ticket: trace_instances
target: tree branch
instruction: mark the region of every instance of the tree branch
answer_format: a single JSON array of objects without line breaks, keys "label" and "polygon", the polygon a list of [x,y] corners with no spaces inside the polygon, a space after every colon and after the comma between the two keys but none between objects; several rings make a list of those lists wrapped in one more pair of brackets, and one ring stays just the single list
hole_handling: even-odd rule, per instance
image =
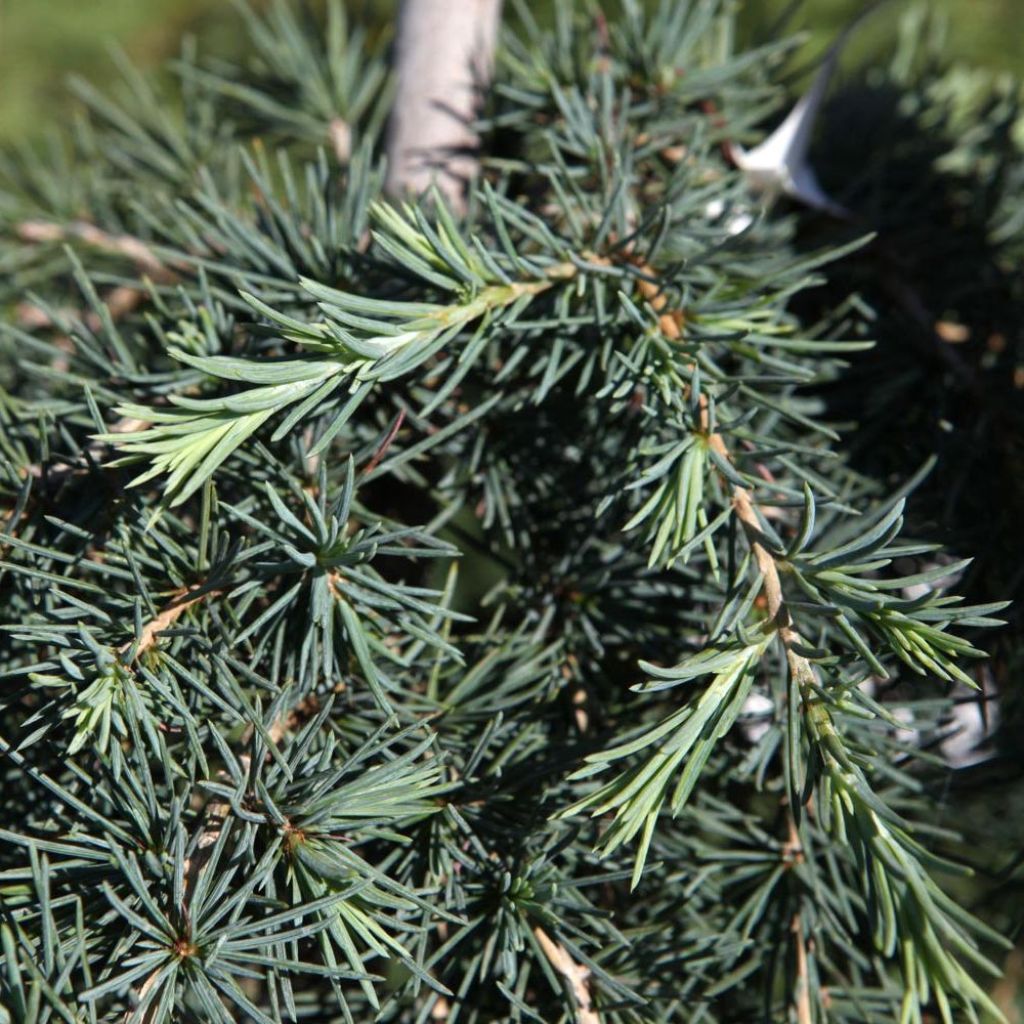
[{"label": "tree branch", "polygon": [[[775,626],[786,653],[788,664],[793,677],[802,685],[815,680],[814,670],[808,659],[799,653],[800,639],[794,627],[786,605],[776,559],[763,542],[763,535],[757,513],[758,508],[751,490],[735,484],[732,490],[732,503],[746,535],[759,570],[763,576],[762,591],[767,603],[769,619]],[[669,340],[680,340],[684,334],[685,312],[668,310],[668,299],[655,282],[641,277],[638,281],[638,289],[658,315],[659,328]],[[733,456],[720,433],[708,433],[707,443],[725,460],[734,464]],[[702,424],[707,427],[706,401],[702,401]],[[650,267],[640,266],[640,271],[654,277],[654,272]]]},{"label": "tree branch", "polygon": [[[816,681],[814,668],[808,659],[799,652],[800,638],[794,627],[786,604],[776,559],[764,543],[755,499],[751,490],[735,484],[732,490],[732,504],[741,523],[762,578],[762,593],[766,601],[769,619],[774,625],[785,652],[790,672],[802,691],[807,683]],[[793,995],[793,1006],[798,1024],[813,1024],[808,956],[801,915],[798,910],[791,922],[796,960],[796,983]],[[640,278],[638,284],[640,292],[659,316],[659,328],[669,340],[681,340],[686,314],[668,310],[667,297],[653,281]],[[792,808],[787,807],[788,838],[783,850],[784,859],[795,864],[803,859],[803,849]],[[733,464],[733,456],[720,433],[709,431],[707,444],[724,459]],[[701,409],[702,427],[708,428],[707,402],[702,394]],[[640,270],[653,276],[653,270],[642,266]]]},{"label": "tree branch", "polygon": [[466,184],[477,174],[477,138],[472,126],[482,91],[490,80],[501,10],[501,0],[404,0],[399,19],[396,66],[397,91],[389,129],[387,191],[393,195],[420,194],[434,183],[454,210],[464,209]]}]

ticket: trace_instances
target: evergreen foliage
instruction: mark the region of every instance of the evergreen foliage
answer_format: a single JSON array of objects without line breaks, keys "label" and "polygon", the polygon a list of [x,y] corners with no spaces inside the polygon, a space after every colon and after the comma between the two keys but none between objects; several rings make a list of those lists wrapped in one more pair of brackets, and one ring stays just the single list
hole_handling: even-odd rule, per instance
[{"label": "evergreen foliage", "polygon": [[[909,31],[874,89],[923,133],[902,136],[923,174],[882,199],[822,153],[823,181],[864,223],[761,201],[728,157],[731,143],[755,144],[786,107],[781,74],[795,41],[737,48],[731,3],[594,4],[580,0],[540,27],[523,2],[510,16],[483,130],[483,174],[463,220],[434,195],[403,205],[382,197],[381,136],[390,98],[386,50],[332,2],[325,24],[284,3],[241,14],[251,39],[240,67],[186,50],[166,91],[127,69],[120,99],[78,87],[88,111],[47,150],[4,157],[0,215],[2,529],[0,657],[0,1021],[318,1021],[858,1022],[1003,1019],[989,992],[1007,940],[950,894],[970,866],[935,812],[950,774],[938,753],[955,693],[983,679],[978,630],[997,624],[1002,604],[967,566],[939,555],[915,502],[929,493],[930,425],[902,448],[848,446],[841,418],[893,435],[924,378],[941,394],[949,367],[903,351],[868,352],[928,306],[892,272],[894,250],[935,258],[909,236],[935,202],[949,217],[984,202],[976,237],[1010,310],[1019,293],[1021,151],[1014,91],[949,72],[921,31]],[[981,367],[1007,383],[1020,330],[977,314],[985,289],[939,295],[939,310],[1011,337],[1010,352]],[[946,592],[947,579],[967,572],[968,603]]]}]

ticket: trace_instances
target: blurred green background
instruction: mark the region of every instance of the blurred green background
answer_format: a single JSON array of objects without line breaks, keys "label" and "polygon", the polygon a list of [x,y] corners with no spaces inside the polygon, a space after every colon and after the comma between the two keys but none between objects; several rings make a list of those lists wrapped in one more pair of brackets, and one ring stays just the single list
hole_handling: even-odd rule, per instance
[{"label": "blurred green background", "polygon": [[[241,46],[235,5],[230,0],[0,0],[0,142],[33,136],[40,128],[59,121],[68,109],[67,76],[78,73],[101,85],[114,75],[108,48],[111,43],[125,50],[136,63],[149,67],[176,53],[182,34],[196,33],[222,52]],[[1024,0],[933,0],[933,6],[950,18],[949,49],[954,56],[996,70],[1012,70],[1024,76]],[[788,0],[744,0],[748,31],[762,32],[782,10],[795,6],[794,27],[809,28],[817,44],[822,44],[864,4],[865,0],[808,0],[794,5]],[[893,0],[860,41],[852,57],[861,59],[894,35],[894,25],[907,0]],[[348,0],[355,16],[372,11],[375,18],[387,17],[393,4],[388,0]]]}]

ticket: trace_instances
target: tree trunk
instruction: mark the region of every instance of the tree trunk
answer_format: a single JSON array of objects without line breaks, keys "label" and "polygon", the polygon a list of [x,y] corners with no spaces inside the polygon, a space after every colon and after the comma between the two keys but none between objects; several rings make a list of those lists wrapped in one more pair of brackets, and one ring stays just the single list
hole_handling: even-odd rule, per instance
[{"label": "tree trunk", "polygon": [[464,208],[467,183],[476,175],[478,140],[471,126],[481,94],[491,77],[502,0],[403,0],[399,21],[396,64],[397,92],[389,130],[387,190],[393,195],[420,194],[434,182],[453,209]]}]

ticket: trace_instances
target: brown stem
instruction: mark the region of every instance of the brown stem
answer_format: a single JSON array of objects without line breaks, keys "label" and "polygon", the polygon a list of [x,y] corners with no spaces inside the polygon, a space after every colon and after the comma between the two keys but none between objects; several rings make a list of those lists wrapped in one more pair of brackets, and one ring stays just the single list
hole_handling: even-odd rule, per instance
[{"label": "brown stem", "polygon": [[348,123],[341,118],[335,117],[330,123],[328,131],[329,141],[337,161],[342,164],[347,164],[351,156],[352,136],[351,129]]},{"label": "brown stem", "polygon": [[[181,590],[156,617],[146,623],[138,640],[132,660],[136,661],[156,644],[160,633],[171,628],[186,610],[206,599],[222,592],[218,589],[201,585]],[[133,640],[123,645],[121,649],[122,653],[127,653],[137,642]]]},{"label": "brown stem", "polygon": [[23,221],[16,229],[17,236],[21,241],[33,244],[68,241],[75,239],[106,253],[122,256],[134,262],[140,270],[154,277],[166,276],[169,272],[168,268],[147,243],[136,237],[126,234],[113,234],[85,221],[78,221],[65,225],[47,221]]},{"label": "brown stem", "polygon": [[797,975],[794,996],[794,1008],[796,1012],[797,1024],[813,1024],[813,1017],[810,993],[810,984],[807,947],[804,935],[801,915],[798,911],[792,919],[791,928],[794,938],[796,957],[796,969]]},{"label": "brown stem", "polygon": [[568,982],[577,1003],[576,1024],[601,1024],[600,1017],[593,1005],[589,982],[590,973],[589,969],[575,962],[563,945],[552,939],[540,926],[535,926],[533,933],[544,954],[554,969]]},{"label": "brown stem", "polygon": [[404,422],[406,411],[403,407],[399,412],[389,429],[385,437],[374,453],[370,461],[362,471],[362,477],[367,477],[375,470],[393,443]]},{"label": "brown stem", "polygon": [[[135,264],[139,274],[162,284],[176,281],[177,273],[156,254],[149,244],[133,235],[108,232],[87,221],[77,221],[67,224],[38,220],[29,220],[16,225],[15,232],[18,239],[29,244],[41,244],[76,240],[102,252],[127,259]],[[122,284],[112,289],[104,299],[114,321],[134,310],[147,296],[143,289]],[[50,316],[44,311],[27,303],[21,303],[15,311],[19,322],[30,330],[54,326]],[[91,330],[100,329],[100,320],[93,312],[84,317]]]},{"label": "brown stem", "polygon": [[[796,981],[793,992],[793,1006],[798,1024],[812,1024],[813,1018],[810,991],[808,949],[804,935],[802,917],[799,909],[793,916],[790,927],[793,936],[796,964]],[[786,818],[788,835],[787,840],[782,849],[782,859],[787,868],[791,868],[804,861],[803,847],[797,824],[788,800],[784,798],[784,809]]]}]

